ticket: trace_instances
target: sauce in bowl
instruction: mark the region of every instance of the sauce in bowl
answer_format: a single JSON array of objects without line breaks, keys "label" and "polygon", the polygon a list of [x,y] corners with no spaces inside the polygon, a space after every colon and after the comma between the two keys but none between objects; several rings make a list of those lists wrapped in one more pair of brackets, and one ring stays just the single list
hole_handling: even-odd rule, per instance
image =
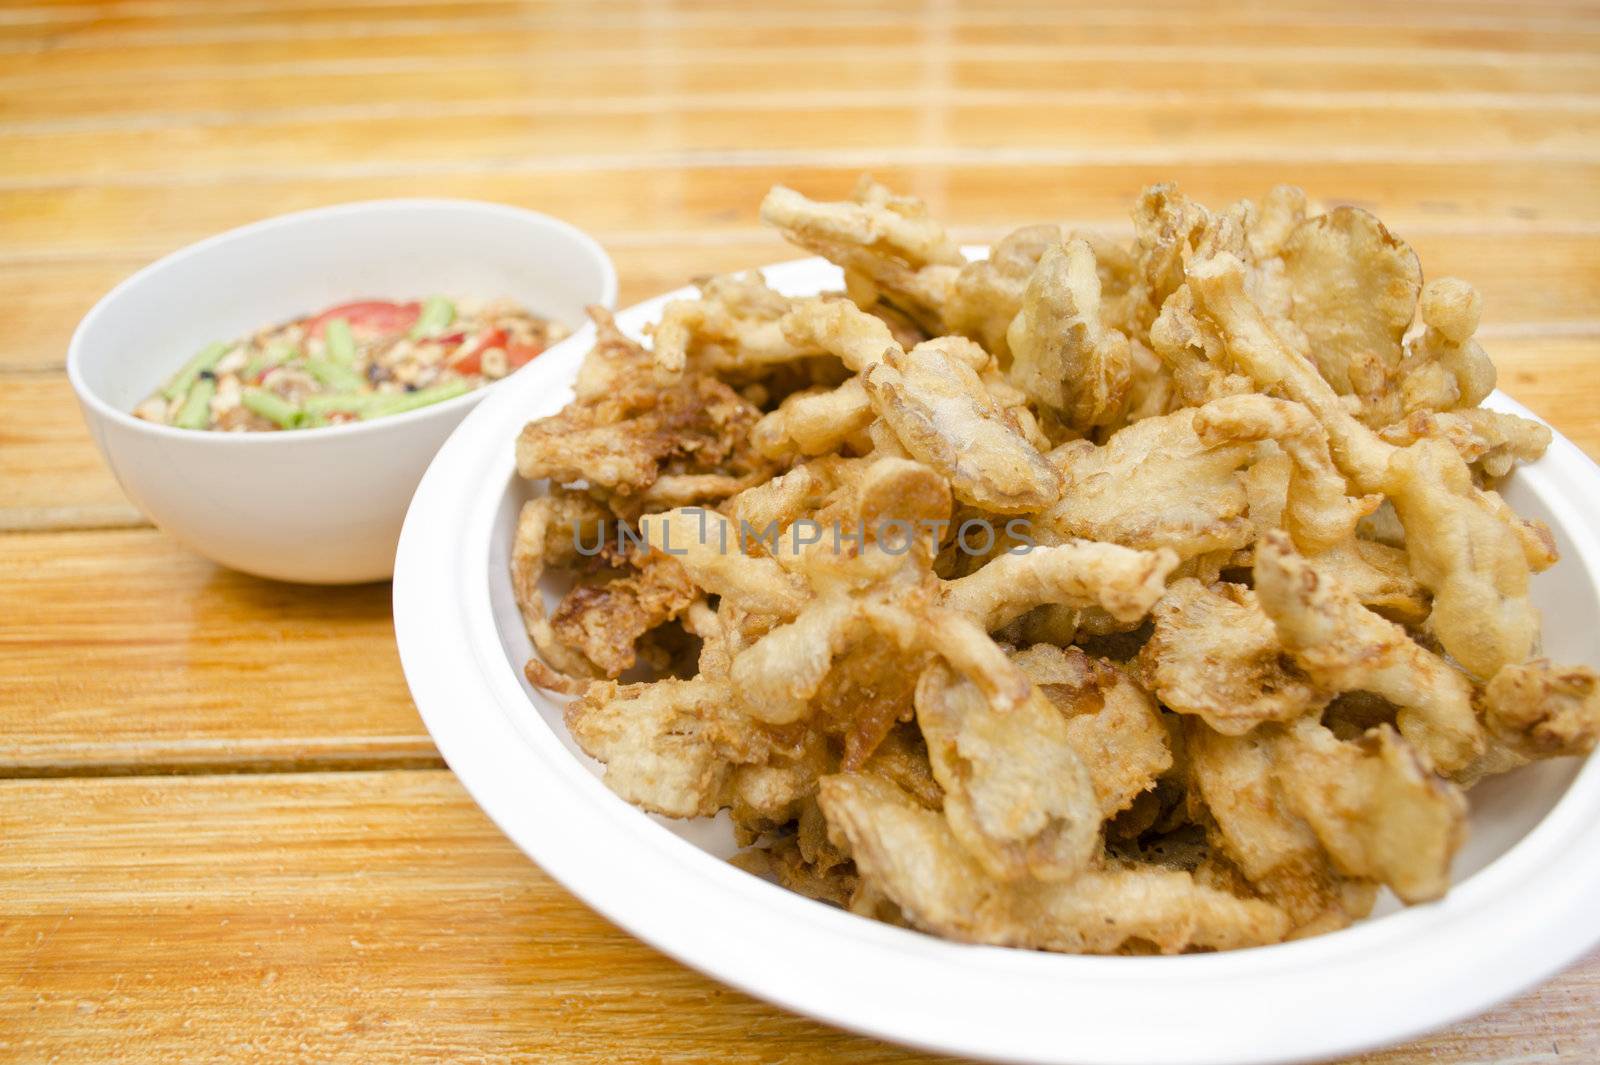
[{"label": "sauce in bowl", "polygon": [[247,338],[208,345],[132,413],[141,418],[181,428],[237,432],[314,428],[401,413],[452,398],[499,379],[526,364],[570,331],[560,323],[537,316],[510,300],[433,297],[421,301],[399,302],[368,300],[347,303],[262,330]]}]

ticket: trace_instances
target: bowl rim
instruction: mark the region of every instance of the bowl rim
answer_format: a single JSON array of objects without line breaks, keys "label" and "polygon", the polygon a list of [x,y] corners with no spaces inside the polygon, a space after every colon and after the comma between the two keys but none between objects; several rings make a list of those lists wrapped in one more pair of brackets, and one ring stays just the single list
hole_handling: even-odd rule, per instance
[{"label": "bowl rim", "polygon": [[[1258,1063],[1318,1060],[1393,1043],[1475,1014],[1559,970],[1600,940],[1600,910],[1589,902],[1600,878],[1600,758],[1584,763],[1560,800],[1526,836],[1435,904],[1418,906],[1329,935],[1246,950],[1172,957],[1084,957],[957,943],[867,920],[802,897],[738,870],[670,832],[610,792],[547,728],[518,729],[514,717],[533,712],[519,678],[501,651],[490,594],[490,530],[514,471],[510,443],[525,419],[560,408],[586,349],[576,336],[557,346],[517,385],[496,394],[470,414],[438,453],[415,495],[401,536],[393,585],[394,619],[403,669],[420,714],[448,764],[487,815],[549,875],[616,925],[687,965],[760,998],[844,1028],[925,1049],[992,1060],[1117,1065]],[[1525,471],[1590,573],[1600,561],[1600,468],[1558,433],[1545,459]],[[798,292],[824,265],[814,258],[763,268],[773,286]],[[693,288],[672,292],[619,313],[619,324],[632,329]],[[1529,414],[1497,393],[1494,407]]]},{"label": "bowl rim", "polygon": [[[219,232],[169,252],[126,277],[101,296],[79,322],[69,341],[65,365],[68,381],[81,404],[98,416],[130,430],[175,440],[206,441],[225,447],[269,447],[289,441],[332,438],[386,430],[471,407],[481,402],[490,391],[521,372],[526,366],[495,382],[432,405],[367,421],[357,421],[285,432],[218,432],[183,429],[138,418],[101,398],[84,380],[81,363],[87,336],[112,304],[152,277],[184,261],[240,239],[347,215],[389,211],[471,211],[545,224],[575,240],[602,268],[601,307],[614,309],[618,294],[618,278],[613,261],[597,239],[568,221],[537,211],[509,204],[466,198],[438,197],[393,197],[339,203],[275,215]],[[583,334],[585,326],[574,330],[574,336]]]}]

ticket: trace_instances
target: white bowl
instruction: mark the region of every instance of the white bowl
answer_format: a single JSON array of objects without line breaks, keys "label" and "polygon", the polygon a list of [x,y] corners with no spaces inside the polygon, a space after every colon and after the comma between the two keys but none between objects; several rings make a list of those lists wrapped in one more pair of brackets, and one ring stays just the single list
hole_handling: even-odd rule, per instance
[{"label": "white bowl", "polygon": [[[531,652],[513,601],[507,566],[514,521],[528,488],[514,475],[513,440],[526,420],[558,411],[587,345],[581,338],[556,347],[476,410],[440,452],[418,490],[401,539],[394,590],[395,621],[402,661],[416,703],[442,754],[480,805],[544,870],[615,923],[675,958],[752,994],[846,1028],[925,1048],[994,1060],[1049,1063],[1236,1064],[1322,1059],[1404,1039],[1485,1009],[1572,962],[1600,938],[1600,761],[1545,761],[1473,790],[1471,837],[1455,867],[1455,887],[1442,902],[1402,910],[1392,902],[1354,928],[1307,940],[1236,952],[1168,957],[1079,957],[955,943],[863,919],[791,893],[726,864],[734,845],[727,821],[675,822],[642,813],[608,791],[561,725],[560,702],[526,684],[520,667]],[[1559,660],[1599,664],[1600,470],[1559,435],[1543,460],[1514,474],[1506,494],[1518,511],[1550,522],[1565,557],[1536,583],[1535,599],[1545,613],[1545,650]],[[818,259],[769,268],[768,281],[792,295],[839,287],[839,273]],[[618,320],[634,334],[684,290],[625,311]],[[1491,405],[1527,413],[1497,393]]]},{"label": "white bowl", "polygon": [[217,235],[174,253],[135,273],[100,300],[79,325],[68,348],[67,371],[92,435],[126,494],[154,523],[202,555],[233,568],[269,578],[318,583],[346,583],[386,579],[392,572],[395,546],[411,494],[441,443],[493,386],[413,412],[367,422],[290,432],[231,433],[182,430],[134,418],[129,412],[206,343],[235,338],[330,305],[359,298],[402,299],[434,294],[507,296],[576,330],[586,304],[615,305],[617,277],[608,256],[594,240],[566,223],[532,211],[471,200],[403,199],[348,204],[285,215]]}]

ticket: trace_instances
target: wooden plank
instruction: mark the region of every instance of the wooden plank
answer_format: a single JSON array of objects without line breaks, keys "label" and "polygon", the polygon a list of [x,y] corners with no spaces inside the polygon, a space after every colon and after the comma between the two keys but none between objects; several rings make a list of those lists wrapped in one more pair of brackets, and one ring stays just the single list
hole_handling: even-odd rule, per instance
[{"label": "wooden plank", "polygon": [[[563,10],[564,0],[250,0],[105,0],[89,5],[80,0],[7,0],[0,4],[0,24],[24,25],[42,21],[59,24],[112,17],[153,21],[184,19],[194,15],[269,16],[273,13],[311,13],[311,18],[406,18],[422,13],[437,17],[500,15]],[[1520,16],[1527,20],[1584,17],[1590,9],[1580,0],[1451,0],[1446,4],[1425,0],[1405,12],[1410,21],[1420,22]],[[1387,10],[1384,0],[1348,0],[1335,6],[1324,0],[1281,0],[1272,10],[1304,17],[1330,11],[1369,16]],[[869,5],[853,0],[812,0],[809,11],[830,12],[869,9],[876,12],[917,14],[926,11],[926,0],[873,0]],[[672,5],[672,13],[700,16],[739,14],[748,7],[739,0],[679,0]],[[1244,8],[1235,17],[1202,0],[1168,0],[1163,10],[1211,12],[1219,17],[1250,21],[1256,14]],[[587,9],[615,15],[649,12],[651,0],[592,0]],[[997,7],[978,0],[952,0],[944,5],[946,12],[982,12]],[[1012,0],[1005,8],[1016,13],[1052,9],[1051,0]]]},{"label": "wooden plank", "polygon": [[1132,48],[1116,52],[1028,46],[996,50],[966,49],[935,63],[912,41],[870,49],[703,50],[698,52],[622,51],[600,47],[528,61],[523,56],[471,56],[425,60],[178,69],[155,81],[138,71],[86,79],[44,75],[0,76],[0,130],[175,127],[187,124],[262,123],[284,115],[329,118],[401,108],[420,120],[451,118],[465,111],[531,113],[566,102],[579,112],[605,109],[656,112],[703,108],[716,101],[781,108],[798,99],[814,102],[854,98],[853,106],[913,102],[982,104],[1001,94],[1066,97],[1084,107],[1178,97],[1205,109],[1265,99],[1319,109],[1339,102],[1566,110],[1593,109],[1586,95],[1600,88],[1600,69],[1525,62],[1488,64],[1463,57],[1430,58],[1408,64],[1338,55],[1275,57],[1244,48],[1234,62],[1220,63],[1178,49]]},{"label": "wooden plank", "polygon": [[[216,1061],[559,1060],[570,1062],[749,1060],[872,1062],[929,1060],[871,1040],[845,1035],[760,1003],[676,964],[606,923],[552,882],[496,831],[446,771],[0,782],[0,1053],[12,1060]],[[1600,1054],[1600,1034],[1584,1010],[1600,991],[1600,955],[1510,1005],[1405,1048],[1361,1059],[1371,1065],[1415,1065],[1497,1061],[1588,1062]]]},{"label": "wooden plank", "polygon": [[[918,84],[923,66],[911,48],[902,48],[898,57],[877,56],[873,63],[820,50],[797,50],[777,59],[759,59],[747,51],[707,53],[714,61],[703,64],[685,63],[674,53],[590,49],[576,54],[551,54],[531,63],[525,56],[445,58],[436,61],[333,64],[294,64],[254,71],[233,69],[231,76],[207,67],[172,72],[155,83],[140,75],[86,80],[40,77],[0,77],[0,120],[8,124],[56,119],[110,125],[134,121],[176,124],[196,120],[258,121],[279,110],[324,114],[341,107],[373,111],[383,104],[402,104],[420,116],[474,105],[487,110],[532,109],[541,101],[588,100],[641,111],[668,110],[662,94],[729,99],[791,92],[797,78],[807,78],[837,93],[907,92]],[[1533,74],[1531,84],[1556,82]],[[623,55],[637,57],[637,62],[616,62]]]},{"label": "wooden plank", "polygon": [[143,524],[143,518],[122,493],[89,436],[64,373],[0,374],[0,532],[37,529],[125,526]]},{"label": "wooden plank", "polygon": [[[291,29],[265,32],[247,27],[189,31],[168,25],[152,32],[131,31],[94,39],[13,42],[3,53],[9,75],[61,74],[72,70],[139,71],[158,74],[168,69],[197,65],[242,67],[289,62],[381,61],[470,55],[534,57],[592,48],[600,38],[613,48],[635,51],[693,48],[757,49],[777,43],[792,47],[869,47],[907,31],[902,24],[889,23],[846,26],[808,26],[790,17],[778,32],[771,25],[675,30],[643,20],[617,19],[611,26],[533,27],[517,18],[480,20],[398,20],[382,27],[359,21],[313,37],[296,33]],[[1566,50],[1556,38],[1549,49],[1557,54]]]},{"label": "wooden plank", "polygon": [[28,188],[110,180],[131,171],[145,180],[215,181],[262,171],[338,175],[431,168],[441,158],[460,165],[521,158],[569,168],[591,157],[672,158],[690,149],[736,158],[771,152],[834,154],[870,147],[891,160],[910,151],[1002,150],[1025,158],[1048,149],[1048,158],[1059,163],[1128,161],[1340,160],[1509,162],[1529,159],[1594,162],[1600,112],[1580,109],[1552,111],[1495,107],[1468,99],[1453,106],[1448,96],[1429,106],[1326,100],[1316,108],[1289,100],[1246,101],[1226,108],[1198,108],[1189,100],[1158,95],[1131,102],[1115,97],[1096,104],[1081,99],[1016,105],[954,103],[931,110],[932,124],[919,123],[920,108],[914,98],[891,104],[839,100],[828,106],[795,96],[737,103],[715,99],[702,108],[614,114],[607,106],[588,112],[566,100],[526,105],[521,114],[454,114],[437,120],[386,111],[338,119],[277,117],[251,124],[8,133],[5,137],[7,165],[0,187]]},{"label": "wooden plank", "polygon": [[34,260],[19,263],[0,260],[0,286],[12,297],[15,310],[7,329],[0,331],[0,370],[47,368],[58,369],[64,366],[68,344],[77,324],[99,298],[146,261],[146,256],[104,256],[64,261]]},{"label": "wooden plank", "polygon": [[[216,19],[217,15],[274,21],[303,16],[311,24],[359,18],[376,21],[420,16],[460,18],[558,12],[567,6],[562,0],[281,0],[107,0],[89,5],[80,0],[8,0],[0,6],[0,25],[103,23],[109,19],[146,23]],[[1425,0],[1404,12],[1404,20],[1416,24],[1520,16],[1527,20],[1583,17],[1589,11],[1580,0],[1455,0],[1443,5]],[[1332,11],[1369,17],[1386,13],[1384,0],[1351,0],[1334,6],[1324,0],[1281,0],[1272,10],[1305,18]],[[926,0],[813,0],[807,11],[815,13],[867,10],[881,14],[916,15],[926,12]],[[670,14],[698,18],[738,15],[748,7],[737,0],[676,0]],[[1204,0],[1169,0],[1162,8],[1172,12],[1212,12],[1220,19],[1246,23],[1259,19],[1259,13],[1246,9],[1219,11]],[[650,0],[591,0],[589,11],[617,15],[649,13]],[[943,5],[946,13],[978,15],[997,6],[977,0],[953,0]],[[1005,9],[1019,13],[1052,11],[1050,0],[1012,0]],[[1081,5],[1090,13],[1105,17],[1113,8]]]},{"label": "wooden plank", "polygon": [[1269,5],[1237,20],[1197,12],[1186,18],[1167,18],[1160,5],[1121,11],[1103,8],[1081,21],[999,17],[957,26],[952,42],[960,45],[1069,44],[1088,36],[1101,45],[1139,44],[1213,48],[1305,46],[1310,41],[1323,48],[1352,49],[1477,50],[1500,53],[1538,53],[1575,59],[1593,54],[1593,23],[1587,18],[1522,19],[1515,16],[1455,16],[1447,10],[1434,22],[1389,4],[1386,12],[1371,11],[1338,15],[1338,8],[1274,13]]},{"label": "wooden plank", "polygon": [[730,229],[755,230],[760,199],[773,184],[784,183],[828,199],[845,196],[862,170],[926,199],[936,215],[962,230],[1001,231],[1024,222],[1053,219],[1124,228],[1138,191],[1154,181],[1173,180],[1202,202],[1221,205],[1279,182],[1301,183],[1312,196],[1368,206],[1404,235],[1430,229],[1485,231],[1600,228],[1600,200],[1588,193],[1600,183],[1600,163],[1495,164],[1338,162],[1302,163],[1012,163],[992,158],[886,166],[869,148],[833,165],[740,158],[723,165],[709,165],[693,153],[675,159],[603,162],[577,170],[544,170],[545,159],[500,159],[474,169],[452,169],[449,163],[405,174],[315,175],[262,172],[238,178],[226,196],[207,195],[208,183],[120,181],[60,188],[0,189],[0,261],[149,259],[220,230],[287,211],[359,199],[414,195],[456,196],[517,204],[554,214],[605,238],[628,242],[637,234],[675,234],[672,240],[695,244]]},{"label": "wooden plank", "polygon": [[[1307,56],[1314,62],[1333,53],[1414,67],[1468,58],[1483,62],[1532,61],[1545,66],[1594,67],[1593,23],[1570,18],[1546,19],[1540,29],[1521,29],[1502,14],[1483,16],[1481,26],[1450,26],[1463,20],[1446,15],[1437,26],[1383,26],[1382,11],[1342,11],[1319,23],[1283,12],[1276,23],[1245,26],[1204,14],[1177,16],[1164,8],[1136,10],[1125,4],[1114,10],[1095,8],[1101,21],[1041,21],[998,10],[976,25],[944,19],[866,21],[851,12],[829,24],[790,17],[758,27],[744,11],[716,26],[675,27],[657,18],[615,18],[601,26],[536,26],[522,19],[412,19],[376,27],[360,18],[310,36],[290,24],[280,27],[226,26],[187,31],[182,24],[65,40],[56,35],[11,43],[5,64],[9,77],[53,77],[73,69],[89,72],[141,70],[150,76],[194,66],[247,68],[292,62],[358,62],[522,56],[529,59],[593,51],[599,46],[628,51],[638,63],[662,54],[720,50],[756,53],[777,48],[876,50],[900,41],[931,49],[930,58],[954,62],[955,50],[1025,50],[1018,60],[1037,59],[1040,48],[1070,50],[1061,60],[1089,50],[1206,50],[1235,57],[1241,49]],[[1059,17],[1060,5],[1051,5],[1044,18]]]},{"label": "wooden plank", "polygon": [[16,27],[0,50],[15,55],[17,74],[81,64],[87,69],[148,69],[232,60],[241,64],[311,58],[331,59],[352,53],[375,58],[503,53],[516,48],[532,55],[590,47],[601,33],[620,46],[640,48],[760,48],[774,45],[869,46],[904,36],[959,45],[1078,44],[1087,40],[1101,46],[1176,45],[1187,47],[1306,47],[1310,41],[1319,49],[1472,50],[1493,54],[1536,53],[1581,60],[1593,51],[1599,31],[1593,16],[1440,12],[1431,17],[1418,4],[1398,11],[1391,5],[1352,13],[1341,5],[1321,4],[1299,11],[1235,8],[1225,18],[1201,4],[1186,11],[1166,7],[1047,5],[1020,11],[976,6],[926,18],[884,10],[788,11],[781,9],[683,13],[658,8],[632,19],[612,11],[570,11],[450,18],[349,19],[328,22],[310,36],[287,21],[261,23],[222,14],[215,25],[191,25],[180,19],[147,27],[118,24],[112,19],[65,31]]},{"label": "wooden plank", "polygon": [[0,775],[24,774],[192,771],[208,768],[437,764],[437,757],[410,700],[394,645],[387,584],[329,589],[283,584],[235,574],[193,555],[160,532],[149,528],[45,534],[15,533],[5,536],[5,565],[0,568],[0,707]]},{"label": "wooden plank", "polygon": [[1600,339],[1593,336],[1521,336],[1509,334],[1483,336],[1483,343],[1498,366],[1498,387],[1528,406],[1592,457],[1600,461],[1600,421],[1594,414],[1600,407],[1600,374],[1596,373],[1597,354],[1600,350]]},{"label": "wooden plank", "polygon": [[437,1060],[559,1056],[572,1062],[706,1059],[720,1047],[769,1048],[797,1060],[897,1061],[910,1056],[793,1017],[712,983],[632,940],[573,900],[504,840],[445,772],[0,783],[0,1049],[16,1060],[42,1060],[60,1052],[82,1061]]}]

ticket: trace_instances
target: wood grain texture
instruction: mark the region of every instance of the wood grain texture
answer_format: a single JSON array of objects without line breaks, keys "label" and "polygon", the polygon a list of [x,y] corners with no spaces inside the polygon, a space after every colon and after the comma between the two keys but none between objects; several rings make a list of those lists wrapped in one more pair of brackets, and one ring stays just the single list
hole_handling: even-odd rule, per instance
[{"label": "wood grain texture", "polygon": [[6,535],[0,577],[0,660],[0,775],[76,772],[172,772],[226,765],[240,768],[333,765],[439,764],[408,695],[394,645],[387,583],[334,589],[291,585],[241,575],[200,559],[154,529]]},{"label": "wood grain texture", "polygon": [[[580,1063],[667,1061],[895,1062],[928,1058],[831,1030],[751,1000],[672,962],[599,918],[542,874],[489,823],[446,771],[212,777],[0,782],[0,1057],[14,1061],[320,1061],[324,1062],[557,1060]],[[1595,956],[1541,988],[1476,1020],[1367,1061],[1392,1065],[1450,1062],[1592,1062],[1600,1050],[1589,1007],[1600,990],[1600,956]]]},{"label": "wood grain texture", "polygon": [[620,150],[590,157],[507,154],[464,160],[441,156],[425,162],[351,172],[323,158],[259,169],[230,178],[228,196],[200,195],[220,178],[179,174],[156,177],[129,170],[86,185],[5,187],[0,173],[0,263],[52,263],[127,255],[132,266],[217,231],[286,211],[358,199],[431,193],[506,202],[554,213],[625,247],[647,234],[674,234],[685,248],[732,229],[753,230],[761,195],[779,181],[818,195],[840,195],[865,168],[896,187],[914,189],[951,225],[989,232],[1047,218],[1103,227],[1128,227],[1128,211],[1142,187],[1160,180],[1173,180],[1202,202],[1223,204],[1285,182],[1300,184],[1314,197],[1368,206],[1408,237],[1431,231],[1487,233],[1563,231],[1592,232],[1600,223],[1600,206],[1588,193],[1600,180],[1600,163],[1546,161],[1535,167],[1511,161],[1353,160],[1234,161],[1067,159],[1042,151],[1001,164],[992,152],[891,145],[841,149],[818,161],[814,153],[746,154],[726,147],[643,156]]},{"label": "wood grain texture", "polygon": [[9,159],[5,184],[16,189],[100,183],[133,169],[147,180],[225,180],[275,166],[285,157],[307,160],[311,171],[351,174],[428,170],[441,158],[457,160],[501,156],[545,160],[545,167],[614,154],[620,144],[633,159],[659,160],[728,145],[724,156],[836,154],[895,142],[907,129],[924,128],[916,147],[935,155],[1040,154],[1065,166],[1075,162],[1146,157],[1156,162],[1351,158],[1393,162],[1417,159],[1414,129],[1425,124],[1442,145],[1437,151],[1476,163],[1531,158],[1564,162],[1595,162],[1600,113],[1576,108],[1505,107],[1468,99],[1409,106],[1389,100],[1325,100],[1314,108],[1297,99],[1236,99],[1226,107],[1197,108],[1182,96],[1033,98],[1025,102],[932,102],[933,126],[921,123],[927,105],[904,93],[897,102],[865,96],[852,107],[836,102],[823,122],[803,97],[683,101],[673,110],[584,107],[581,100],[496,114],[460,109],[444,114],[372,111],[353,117],[306,117],[288,111],[251,122],[105,128],[17,129],[6,135]]},{"label": "wood grain texture", "polygon": [[[737,83],[746,106],[794,106],[796,85],[824,89],[828,100],[853,102],[926,91],[928,63],[915,41],[893,40],[868,49],[783,47],[626,52],[604,41],[528,63],[522,54],[379,61],[355,66],[294,61],[264,68],[173,66],[154,84],[137,72],[107,70],[94,80],[40,73],[0,77],[0,121],[5,129],[106,129],[260,123],[288,111],[335,118],[402,108],[436,116],[468,110],[536,115],[555,107],[550,98],[561,93],[581,107],[662,111],[726,99],[725,86]],[[1326,51],[1288,56],[1246,48],[1224,65],[1180,50],[1021,46],[965,49],[941,58],[941,91],[975,102],[998,95],[1050,93],[1097,99],[1183,94],[1201,104],[1253,98],[1326,106],[1331,95],[1369,101],[1405,93],[1414,107],[1443,92],[1460,107],[1477,102],[1505,108],[1582,106],[1571,95],[1600,88],[1595,70],[1523,59],[1490,64],[1470,55],[1426,54],[1410,65]],[[370,80],[389,74],[395,84],[375,104]]]},{"label": "wood grain texture", "polygon": [[[390,632],[387,586],[305,590],[228,574],[142,524],[88,441],[61,367],[74,323],[115,282],[156,257],[219,230],[289,210],[390,195],[463,196],[521,204],[569,219],[600,236],[617,262],[624,305],[709,274],[794,256],[755,220],[760,195],[776,181],[835,197],[864,169],[922,197],[965,241],[989,241],[1022,221],[1052,220],[1126,234],[1128,207],[1142,185],[1168,179],[1213,205],[1292,181],[1319,198],[1370,207],[1417,248],[1428,274],[1467,276],[1485,293],[1485,339],[1507,390],[1600,457],[1600,9],[1583,0],[1288,0],[1270,5],[1200,0],[1062,4],[1049,0],[820,0],[759,8],[733,0],[106,0],[0,0],[0,283],[10,314],[0,336],[0,778],[0,903],[0,1061],[460,1060],[891,1062],[918,1056],[820,1027],[726,990],[635,943],[566,895],[504,841],[439,765],[405,690]],[[1361,1060],[1379,1065],[1600,1061],[1600,956],[1537,991],[1447,1033]]]},{"label": "wood grain texture", "polygon": [[80,1061],[462,1061],[559,1060],[577,1062],[732,1059],[902,1061],[910,1056],[878,1043],[835,1032],[761,1004],[684,969],[607,924],[542,875],[483,817],[447,771],[0,783],[0,1057],[17,1062],[63,1058]]},{"label": "wood grain texture", "polygon": [[0,472],[0,531],[143,525],[144,519],[123,494],[93,444],[63,372],[27,374],[0,374]]}]

